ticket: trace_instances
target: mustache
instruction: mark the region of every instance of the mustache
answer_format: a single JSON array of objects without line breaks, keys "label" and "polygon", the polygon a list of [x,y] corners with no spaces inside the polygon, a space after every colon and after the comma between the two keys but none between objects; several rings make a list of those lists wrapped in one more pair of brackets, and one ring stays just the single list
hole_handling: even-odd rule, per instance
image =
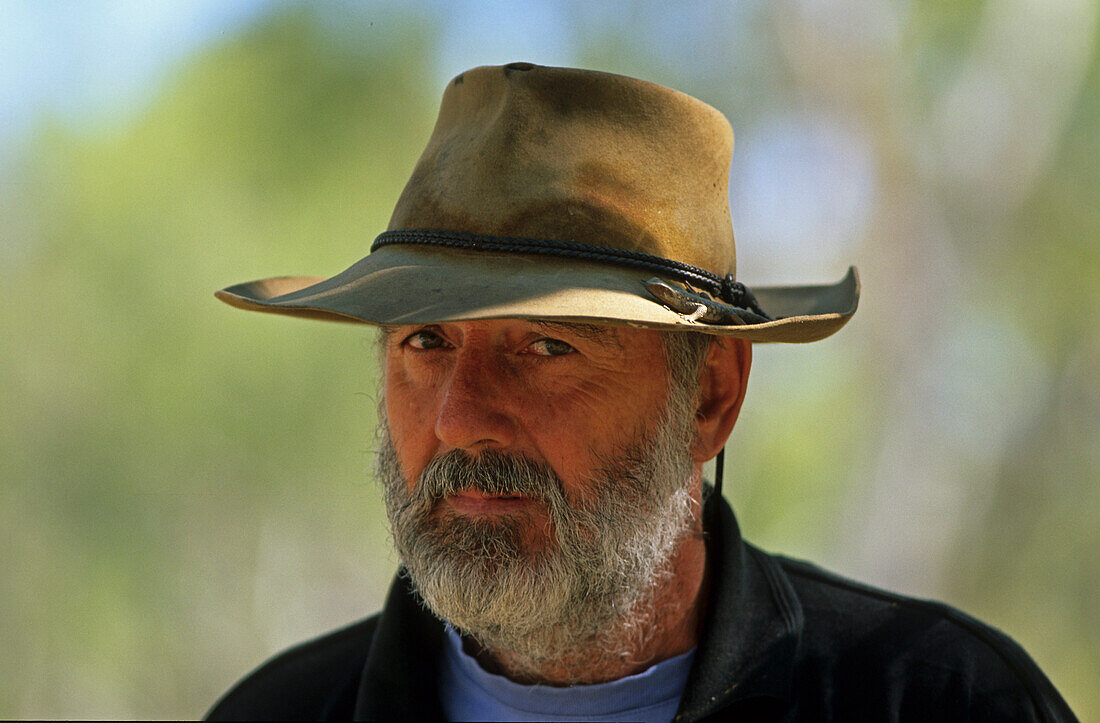
[{"label": "mustache", "polygon": [[548,500],[561,499],[564,495],[563,484],[555,472],[547,464],[519,456],[508,455],[494,450],[484,451],[475,456],[461,450],[456,449],[434,458],[422,472],[414,493],[424,501],[440,499],[463,490],[473,490],[491,495],[514,496],[524,496]]}]

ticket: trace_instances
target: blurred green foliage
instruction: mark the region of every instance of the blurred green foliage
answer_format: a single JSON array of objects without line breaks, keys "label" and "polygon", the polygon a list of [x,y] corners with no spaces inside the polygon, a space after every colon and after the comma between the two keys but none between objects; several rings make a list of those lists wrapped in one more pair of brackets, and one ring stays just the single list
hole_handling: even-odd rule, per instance
[{"label": "blurred green foliage", "polygon": [[[335,38],[310,11],[281,12],[179,68],[140,117],[109,132],[90,136],[46,120],[31,143],[16,184],[6,184],[3,277],[9,307],[0,317],[5,352],[0,359],[0,387],[8,404],[0,438],[5,568],[0,643],[19,664],[0,685],[0,710],[6,716],[198,716],[235,677],[292,637],[271,637],[262,619],[289,588],[257,579],[258,565],[340,601],[298,626],[297,637],[372,611],[393,568],[369,475],[376,375],[370,334],[362,329],[241,315],[213,300],[213,290],[245,278],[281,272],[334,273],[368,250],[430,131],[435,100],[427,63],[431,35],[412,19],[401,20],[401,35]],[[308,529],[305,558],[285,552]],[[358,568],[345,577],[340,564]]]},{"label": "blurred green foliage", "polygon": [[[0,686],[0,715],[7,717],[196,717],[232,682],[276,650],[377,609],[395,566],[370,471],[378,369],[370,330],[238,312],[212,300],[216,287],[278,273],[332,275],[364,254],[389,212],[431,129],[438,98],[432,17],[390,14],[383,25],[340,24],[333,14],[291,5],[190,58],[173,73],[142,113],[123,124],[90,132],[46,117],[0,186],[0,279],[6,300],[0,315],[0,395],[10,412],[0,418],[0,557],[0,644],[12,662]],[[580,23],[579,63],[670,83],[708,99],[730,115],[738,131],[767,125],[770,113],[842,108],[859,119],[877,159],[876,207],[855,249],[867,286],[863,310],[841,336],[805,349],[758,348],[750,396],[731,446],[727,486],[749,537],[777,551],[807,556],[847,573],[946,600],[1005,629],[1025,645],[1085,720],[1100,716],[1100,531],[1090,511],[1097,508],[1097,337],[1100,120],[1100,55],[1094,42],[1066,121],[1024,197],[1009,205],[990,202],[991,176],[962,182],[932,167],[914,142],[975,44],[988,3],[921,3],[911,6],[893,56],[863,77],[845,65],[814,64],[817,35],[801,36],[797,3],[761,10],[739,61],[688,67],[624,36],[623,26]],[[873,519],[943,490],[923,487],[924,472],[944,482],[944,540],[876,534]],[[994,444],[974,428],[952,433],[951,419],[997,421],[1002,406],[1019,410]],[[873,559],[919,561],[890,579],[875,579]],[[938,526],[934,499],[914,525]],[[622,12],[642,23],[646,3],[626,3]],[[938,210],[935,239],[921,220],[928,207]],[[720,22],[698,32],[729,32]]]}]

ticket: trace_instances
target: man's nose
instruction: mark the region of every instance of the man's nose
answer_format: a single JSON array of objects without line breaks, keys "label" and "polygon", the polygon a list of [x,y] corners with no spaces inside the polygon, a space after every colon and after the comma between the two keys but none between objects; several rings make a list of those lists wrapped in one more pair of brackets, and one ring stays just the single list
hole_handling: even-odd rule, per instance
[{"label": "man's nose", "polygon": [[436,422],[435,435],[447,446],[475,452],[485,448],[503,449],[509,447],[515,440],[517,421],[509,411],[510,394],[504,389],[503,378],[506,374],[483,355],[476,355],[461,349],[445,383],[443,397]]}]

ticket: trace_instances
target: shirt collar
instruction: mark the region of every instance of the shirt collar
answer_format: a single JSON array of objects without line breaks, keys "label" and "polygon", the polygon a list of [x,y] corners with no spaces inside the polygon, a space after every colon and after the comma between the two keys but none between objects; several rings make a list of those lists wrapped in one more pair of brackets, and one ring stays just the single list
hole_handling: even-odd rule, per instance
[{"label": "shirt collar", "polygon": [[520,711],[525,715],[548,720],[560,719],[645,720],[655,707],[662,709],[666,720],[676,711],[694,660],[694,650],[659,662],[638,673],[603,683],[568,686],[529,685],[517,683],[504,676],[485,670],[472,655],[463,649],[463,643],[457,631],[447,626],[441,666],[441,694],[446,709],[448,695],[453,705],[460,698],[460,718],[485,719],[509,719]]}]

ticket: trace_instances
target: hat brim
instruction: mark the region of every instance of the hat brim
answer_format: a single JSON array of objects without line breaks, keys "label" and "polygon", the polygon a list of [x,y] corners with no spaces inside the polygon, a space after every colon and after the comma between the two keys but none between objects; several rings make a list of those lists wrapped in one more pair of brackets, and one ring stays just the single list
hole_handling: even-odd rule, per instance
[{"label": "hat brim", "polygon": [[432,247],[390,246],[380,248],[341,273],[327,279],[315,277],[277,277],[240,284],[215,292],[218,299],[238,308],[287,315],[381,325],[411,325],[505,318],[571,321],[671,330],[688,330],[761,342],[809,342],[823,339],[840,329],[856,311],[861,286],[854,266],[841,281],[830,285],[753,287],[752,291],[760,305],[774,320],[762,323],[737,325],[697,322],[662,305],[644,286],[654,274],[610,265],[562,258]]}]

